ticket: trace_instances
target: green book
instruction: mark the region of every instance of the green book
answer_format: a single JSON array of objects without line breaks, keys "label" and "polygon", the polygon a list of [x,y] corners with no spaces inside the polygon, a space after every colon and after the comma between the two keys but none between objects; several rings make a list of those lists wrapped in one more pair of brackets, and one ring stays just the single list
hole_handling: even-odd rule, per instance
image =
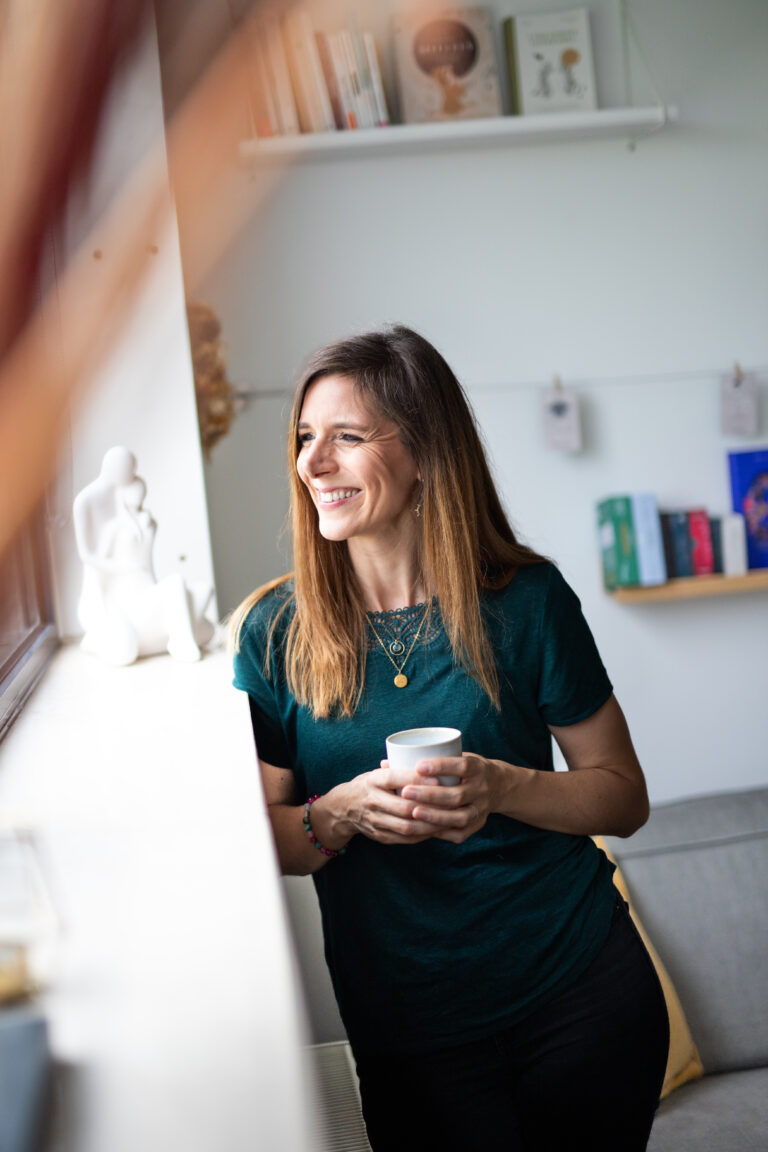
[{"label": "green book", "polygon": [[640,584],[640,576],[636,538],[633,521],[631,497],[627,496],[614,496],[600,501],[597,506],[598,525],[604,584],[607,589],[611,590],[617,587],[631,586]]}]

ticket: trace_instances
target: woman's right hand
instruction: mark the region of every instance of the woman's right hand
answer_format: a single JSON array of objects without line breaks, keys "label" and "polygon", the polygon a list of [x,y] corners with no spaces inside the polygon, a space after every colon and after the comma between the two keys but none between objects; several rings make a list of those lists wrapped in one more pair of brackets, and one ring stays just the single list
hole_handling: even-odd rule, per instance
[{"label": "woman's right hand", "polygon": [[385,759],[379,768],[362,774],[330,790],[323,798],[324,815],[332,820],[338,832],[350,838],[358,833],[381,844],[416,844],[434,836],[436,828],[425,822],[415,821],[412,816],[416,803],[403,798],[397,793],[408,784],[418,783],[420,779],[412,770],[391,769]]}]

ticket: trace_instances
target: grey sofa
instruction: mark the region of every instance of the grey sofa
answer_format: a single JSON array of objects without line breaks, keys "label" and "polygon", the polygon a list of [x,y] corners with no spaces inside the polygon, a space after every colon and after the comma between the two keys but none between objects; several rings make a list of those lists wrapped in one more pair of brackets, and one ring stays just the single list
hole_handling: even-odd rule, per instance
[{"label": "grey sofa", "polygon": [[663,961],[676,988],[706,1074],[671,1093],[659,1107],[648,1152],[768,1152],[768,787],[754,790],[701,797],[654,807],[647,825],[628,840],[605,839],[624,875],[635,909]]}]

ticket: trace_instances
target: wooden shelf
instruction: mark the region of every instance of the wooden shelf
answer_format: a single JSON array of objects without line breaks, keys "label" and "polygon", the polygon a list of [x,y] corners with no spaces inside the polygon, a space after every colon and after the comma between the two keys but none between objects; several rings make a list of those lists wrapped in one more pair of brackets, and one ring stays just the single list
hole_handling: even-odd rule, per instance
[{"label": "wooden shelf", "polygon": [[768,569],[752,570],[743,576],[728,576],[718,575],[678,578],[657,586],[622,588],[607,593],[619,603],[631,603],[636,604],[729,595],[768,590]]},{"label": "wooden shelf", "polygon": [[584,139],[622,138],[633,141],[661,129],[678,118],[678,109],[673,106],[656,105],[642,108],[629,107],[605,109],[589,112],[554,113],[529,116],[505,116],[424,124],[395,125],[386,127],[243,140],[240,146],[241,159],[261,163],[293,161],[305,161],[395,153],[424,152],[497,145],[510,146]]}]

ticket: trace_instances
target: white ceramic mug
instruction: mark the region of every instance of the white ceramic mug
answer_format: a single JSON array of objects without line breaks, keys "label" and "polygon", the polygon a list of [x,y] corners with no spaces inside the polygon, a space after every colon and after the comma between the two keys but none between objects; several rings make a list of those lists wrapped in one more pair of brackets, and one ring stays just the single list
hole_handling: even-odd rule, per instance
[{"label": "white ceramic mug", "polygon": [[[397,732],[389,736],[386,740],[387,757],[390,767],[414,770],[419,761],[444,757],[459,757],[462,753],[462,735],[458,729],[443,727],[424,727]],[[442,785],[451,786],[459,783],[461,777],[450,775],[442,775],[437,778]]]}]

